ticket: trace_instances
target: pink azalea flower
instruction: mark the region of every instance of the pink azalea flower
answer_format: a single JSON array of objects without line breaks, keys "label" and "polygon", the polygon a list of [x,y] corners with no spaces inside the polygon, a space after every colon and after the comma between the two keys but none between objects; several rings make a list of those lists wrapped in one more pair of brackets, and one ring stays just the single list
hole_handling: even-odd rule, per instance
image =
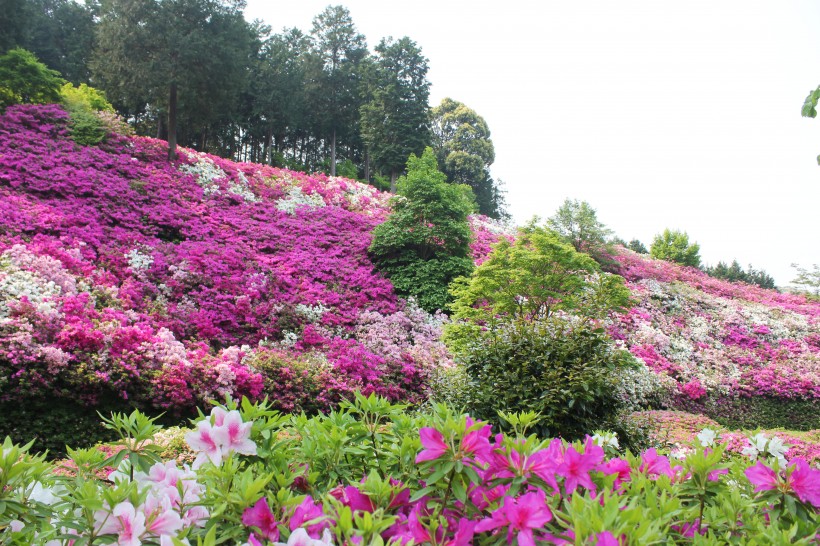
[{"label": "pink azalea flower", "polygon": [[478,522],[473,521],[462,518],[459,521],[457,529],[452,539],[441,542],[442,546],[471,546],[475,531],[475,528]]},{"label": "pink azalea flower", "polygon": [[172,501],[169,497],[158,498],[150,494],[142,506],[142,510],[145,515],[147,530],[153,534],[158,536],[165,535],[174,535],[183,528],[183,523],[179,514],[173,510]]},{"label": "pink azalea flower", "polygon": [[421,441],[424,448],[417,456],[415,460],[416,463],[438,459],[450,448],[445,442],[442,433],[436,429],[431,427],[424,427],[419,430]]},{"label": "pink azalea flower", "polygon": [[212,434],[215,441],[220,445],[223,455],[227,455],[232,451],[245,455],[256,455],[257,451],[256,443],[249,439],[253,422],[243,423],[240,413],[236,410],[232,410],[223,416],[221,424],[215,426]]},{"label": "pink azalea flower", "polygon": [[198,468],[207,461],[209,461],[216,466],[221,465],[223,454],[221,447],[215,437],[215,430],[208,420],[203,420],[198,422],[196,431],[189,432],[185,436],[186,441],[192,449],[199,453],[193,465],[194,469]]},{"label": "pink azalea flower", "polygon": [[[289,527],[291,531],[303,526],[303,524],[309,521],[325,517],[322,507],[313,501],[312,496],[307,496],[295,510],[289,521]],[[330,525],[330,520],[326,518],[319,522],[308,527],[307,528],[308,533],[312,536],[320,534],[322,530]]]},{"label": "pink azalea flower", "polygon": [[664,475],[674,478],[675,474],[671,466],[667,457],[658,455],[655,448],[651,448],[643,453],[642,458],[642,463],[639,469],[642,472],[646,473],[649,477]]},{"label": "pink azalea flower", "polygon": [[[492,457],[492,447],[489,441],[491,433],[491,427],[487,425],[484,427],[468,432],[461,441],[460,451],[464,454],[473,456],[478,460],[482,462],[490,462]],[[468,416],[466,422],[468,428],[472,427],[474,423],[473,419]]]},{"label": "pink azalea flower", "polygon": [[95,514],[95,519],[99,522],[105,521],[98,529],[98,534],[118,534],[117,546],[140,546],[142,543],[140,536],[146,531],[145,522],[145,515],[137,511],[133,505],[127,500],[116,505],[109,515],[105,513],[99,513]]},{"label": "pink azalea flower", "polygon": [[595,546],[618,546],[621,544],[610,531],[605,531],[595,535],[592,539],[592,544]]},{"label": "pink azalea flower", "polygon": [[801,501],[814,506],[820,508],[820,470],[813,469],[806,461],[801,458],[796,458],[791,462],[796,468],[788,475],[788,482],[794,492]]},{"label": "pink azalea flower", "polygon": [[546,503],[545,493],[541,490],[525,494],[517,499],[505,496],[502,507],[493,512],[491,517],[482,520],[474,527],[474,532],[482,532],[504,527],[508,528],[507,537],[508,543],[512,543],[513,534],[517,531],[518,546],[535,546],[533,530],[541,527],[552,519],[552,514]]},{"label": "pink azalea flower", "polygon": [[755,465],[746,469],[744,473],[752,484],[756,486],[754,490],[755,492],[767,490],[773,490],[777,489],[778,477],[774,470],[766,466],[762,462],[758,461]]},{"label": "pink azalea flower", "polygon": [[564,461],[556,468],[556,473],[565,478],[564,487],[567,495],[571,495],[576,489],[579,484],[590,490],[595,491],[595,485],[590,476],[589,472],[597,467],[599,459],[596,453],[590,455],[578,453],[573,446],[569,446],[564,454]]},{"label": "pink azalea flower", "polygon": [[275,519],[264,495],[256,503],[253,507],[249,507],[243,512],[242,521],[243,525],[256,528],[260,531],[261,535],[271,541],[276,541],[279,537],[278,523]]},{"label": "pink azalea flower", "polygon": [[622,484],[630,480],[631,472],[631,467],[628,461],[620,458],[614,458],[599,466],[598,469],[606,475],[617,474],[614,484],[614,488],[618,490]]}]

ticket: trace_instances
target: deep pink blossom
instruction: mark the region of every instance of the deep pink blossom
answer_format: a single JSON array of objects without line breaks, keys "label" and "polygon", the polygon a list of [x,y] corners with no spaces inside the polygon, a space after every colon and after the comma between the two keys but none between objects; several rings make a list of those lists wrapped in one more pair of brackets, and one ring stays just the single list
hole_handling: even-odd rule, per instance
[{"label": "deep pink blossom", "polygon": [[599,463],[600,459],[597,453],[588,454],[584,453],[578,453],[573,446],[569,446],[564,454],[564,461],[556,468],[556,473],[564,478],[564,488],[567,495],[571,495],[576,490],[579,485],[583,486],[588,489],[594,491],[595,485],[590,476],[589,472],[595,469]]},{"label": "deep pink blossom", "polygon": [[820,470],[814,469],[805,461],[801,459],[795,459],[793,462],[794,468],[788,476],[788,484],[800,500],[815,507],[820,508]]},{"label": "deep pink blossom", "polygon": [[552,519],[552,513],[546,503],[545,493],[540,489],[535,492],[527,493],[517,498],[505,497],[502,506],[493,512],[490,518],[483,519],[473,528],[476,533],[507,527],[507,539],[510,544],[515,535],[520,546],[535,546],[533,530],[540,528]]},{"label": "deep pink blossom", "polygon": [[416,463],[438,459],[448,451],[449,447],[445,442],[443,434],[435,428],[429,427],[422,427],[419,431],[422,445],[425,448],[417,456],[415,460]]},{"label": "deep pink blossom", "polygon": [[267,499],[263,496],[253,506],[248,508],[243,512],[242,519],[243,525],[256,528],[262,536],[271,541],[276,541],[279,537],[278,523],[267,502]]},{"label": "deep pink blossom", "polygon": [[768,490],[773,490],[777,489],[778,483],[778,477],[775,471],[758,460],[755,465],[746,469],[744,473],[752,484],[756,486],[754,490],[755,492]]}]

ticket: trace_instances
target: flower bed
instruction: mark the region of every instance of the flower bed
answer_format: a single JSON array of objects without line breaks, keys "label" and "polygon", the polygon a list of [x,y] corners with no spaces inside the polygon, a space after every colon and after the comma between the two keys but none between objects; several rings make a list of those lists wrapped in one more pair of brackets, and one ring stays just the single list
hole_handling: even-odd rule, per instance
[{"label": "flower bed", "polygon": [[[523,434],[533,416],[508,415],[516,433],[495,435],[489,426],[439,406],[433,413],[413,415],[383,398],[358,396],[338,413],[317,417],[283,417],[265,407],[246,403],[215,408],[184,436],[195,458],[192,465],[162,458],[152,442],[157,428],[139,414],[114,416],[107,424],[122,434],[118,449],[76,451],[61,472],[6,441],[0,459],[0,499],[7,507],[0,515],[0,534],[15,544],[187,544],[200,543],[317,545],[394,544],[613,544],[719,544],[728,539],[742,544],[751,537],[769,544],[786,535],[791,543],[808,544],[815,540],[820,512],[820,471],[801,458],[778,462],[785,446],[770,442],[752,456],[728,456],[708,429],[699,434],[703,445],[674,460],[652,448],[638,455],[618,452],[617,436],[603,433],[571,445],[557,439],[541,441]],[[118,468],[104,480],[97,475],[107,465]]]}]

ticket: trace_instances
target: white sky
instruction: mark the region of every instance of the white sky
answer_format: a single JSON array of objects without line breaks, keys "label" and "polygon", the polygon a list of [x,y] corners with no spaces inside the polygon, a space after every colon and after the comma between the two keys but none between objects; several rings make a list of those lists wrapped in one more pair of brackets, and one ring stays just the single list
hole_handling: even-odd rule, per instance
[{"label": "white sky", "polygon": [[[597,210],[599,219],[626,241],[638,237],[648,248],[654,235],[666,228],[685,230],[700,247],[704,264],[735,260],[767,271],[782,286],[794,278],[793,261],[805,266],[820,262],[820,169],[815,160],[820,151],[820,120],[801,119],[800,110],[805,96],[820,83],[820,2],[812,1],[585,1],[387,0],[345,0],[344,4],[371,49],[385,36],[408,36],[417,42],[430,63],[431,107],[448,96],[476,110],[489,124],[497,155],[491,173],[506,184],[510,212],[518,224],[535,215],[550,217],[566,198],[586,200]],[[312,18],[332,2],[325,0],[248,0],[247,19],[261,18],[276,31],[288,26],[310,31]]]}]

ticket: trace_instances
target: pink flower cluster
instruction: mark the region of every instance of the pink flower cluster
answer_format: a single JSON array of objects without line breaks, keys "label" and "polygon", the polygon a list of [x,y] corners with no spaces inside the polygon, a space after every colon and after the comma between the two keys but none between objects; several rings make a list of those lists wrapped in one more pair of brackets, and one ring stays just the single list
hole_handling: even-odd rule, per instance
[{"label": "pink flower cluster", "polygon": [[[424,369],[450,359],[438,338],[438,326],[417,310],[401,306],[389,281],[376,273],[367,255],[371,230],[388,215],[388,195],[356,181],[240,163],[182,149],[180,163],[167,162],[163,142],[147,138],[113,138],[102,147],[79,147],[66,137],[67,114],[57,106],[21,105],[8,108],[0,118],[0,361],[6,397],[43,393],[71,396],[89,403],[110,395],[165,409],[186,409],[226,395],[260,397],[268,379],[250,364],[259,342],[274,346],[310,360],[320,352],[334,372],[322,375],[335,382],[335,392],[346,393],[369,385],[394,399],[419,397],[423,391]],[[249,347],[237,356],[238,345]]]},{"label": "pink flower cluster", "polygon": [[614,338],[623,341],[629,350],[655,372],[669,376],[677,381],[679,391],[685,399],[698,400],[704,397],[767,397],[779,399],[820,399],[820,353],[814,340],[820,333],[820,303],[808,301],[801,296],[787,295],[751,286],[714,279],[697,270],[641,256],[624,249],[616,257],[637,305],[627,313],[615,318],[609,329]]}]

